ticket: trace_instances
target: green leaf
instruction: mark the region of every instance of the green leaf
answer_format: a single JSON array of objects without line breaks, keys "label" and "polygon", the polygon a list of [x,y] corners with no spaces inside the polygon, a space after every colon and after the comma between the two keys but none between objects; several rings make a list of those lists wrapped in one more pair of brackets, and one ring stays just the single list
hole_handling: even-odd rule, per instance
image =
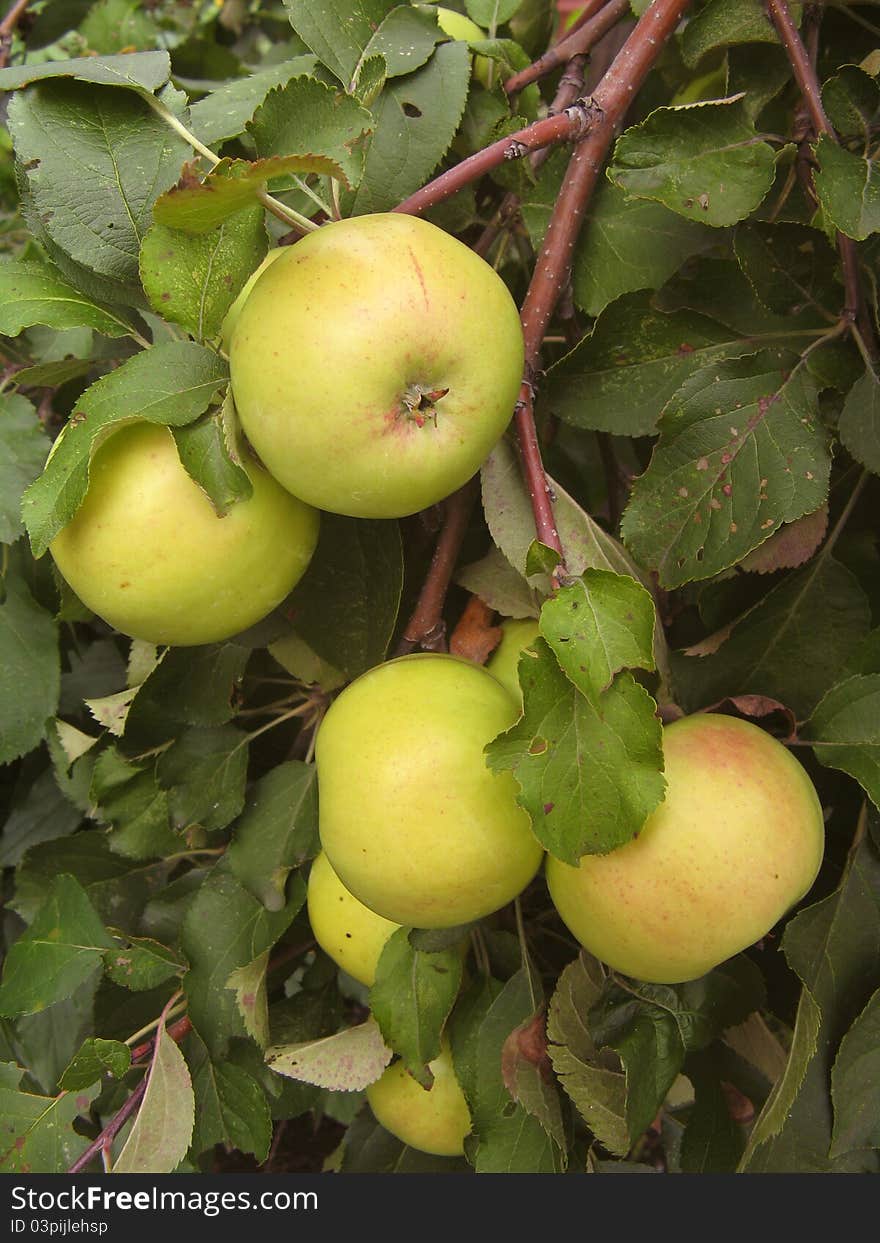
[{"label": "green leaf", "polygon": [[741,1128],[731,1119],[722,1087],[719,1060],[707,1051],[688,1058],[686,1072],[695,1089],[695,1102],[686,1125],[681,1146],[681,1168],[684,1173],[733,1173],[744,1150],[744,1134]]},{"label": "green leaf", "polygon": [[584,952],[560,974],[550,1005],[547,1028],[549,1044],[548,1051],[557,1077],[591,1131],[603,1146],[616,1155],[625,1156],[635,1137],[630,1134],[627,1119],[627,1096],[626,1081],[615,1056],[600,1053],[590,1033],[588,1022],[589,1012],[601,995],[604,985],[604,974],[599,964]]},{"label": "green leaf", "polygon": [[372,116],[352,98],[313,78],[298,77],[269,93],[247,127],[260,157],[321,156],[333,161],[339,171],[333,174],[349,188],[356,186],[362,174],[364,161],[363,136],[373,130]]},{"label": "green leaf", "polygon": [[660,439],[647,470],[636,482],[622,524],[623,539],[637,560],[658,570],[661,583],[668,588],[711,576],[733,565],[782,525],[816,509],[826,500],[830,467],[826,434],[818,418],[817,393],[804,369],[790,370],[790,359],[769,350],[755,356],[703,368],[689,379],[668,402],[660,422]]},{"label": "green leaf", "polygon": [[455,1002],[462,976],[462,960],[458,947],[432,952],[422,952],[410,943],[408,929],[400,928],[387,940],[377,963],[375,981],[370,990],[370,1006],[386,1044],[402,1057],[407,1068],[426,1089],[434,1080],[426,1065],[440,1055],[442,1030]]},{"label": "green leaf", "polygon": [[[749,118],[756,121],[767,104],[776,97],[791,80],[791,67],[782,46],[758,45],[729,46],[727,53],[727,95],[744,94],[743,107]],[[729,8],[724,0],[715,0],[718,9]],[[773,29],[768,21],[765,26],[768,32]]]},{"label": "green leaf", "polygon": [[166,50],[130,54],[51,60],[40,63],[31,63],[0,70],[0,90],[14,90],[32,83],[54,78],[73,78],[92,85],[117,86],[153,93],[169,81],[171,70],[170,56]]},{"label": "green leaf", "polygon": [[645,294],[623,298],[602,312],[591,334],[549,370],[542,398],[552,412],[573,426],[611,432],[616,435],[646,435],[654,432],[663,407],[685,381],[703,367],[721,360],[755,352],[756,343],[700,314],[683,309],[668,315],[654,309]]},{"label": "green leaf", "polygon": [[248,757],[248,736],[230,725],[211,727],[194,726],[185,731],[159,759],[157,771],[160,784],[167,792],[172,825],[179,830],[198,823],[208,832],[221,830],[240,813],[244,804],[246,772]]},{"label": "green leaf", "polygon": [[788,924],[782,944],[788,961],[803,983],[788,1065],[754,1125],[740,1169],[750,1172],[848,1172],[879,1168],[875,1158],[859,1151],[829,1155],[832,1141],[833,1115],[831,1092],[832,1065],[841,1041],[868,1002],[876,984],[876,967],[880,950],[880,859],[868,831],[857,840],[838,890],[800,913]]},{"label": "green leaf", "polygon": [[345,87],[350,83],[365,49],[388,13],[397,6],[398,0],[327,0],[318,7],[308,0],[284,0],[290,23],[300,38]]},{"label": "green leaf", "polygon": [[522,1106],[527,1113],[539,1121],[544,1130],[561,1151],[565,1152],[567,1144],[559,1091],[553,1079],[546,1041],[546,1017],[543,1006],[535,1015],[513,1030],[505,1042],[502,1052],[502,1073],[505,1085],[512,1099]]},{"label": "green leaf", "polygon": [[138,937],[125,937],[127,944],[106,954],[104,962],[106,975],[117,984],[132,991],[147,991],[183,973],[185,965],[173,950],[153,939]]},{"label": "green leaf", "polygon": [[457,572],[456,581],[469,592],[478,596],[490,607],[505,617],[518,618],[537,617],[540,610],[540,602],[535,591],[530,587],[527,580],[507,560],[501,551],[493,546],[484,558],[464,567]]},{"label": "green leaf", "polygon": [[502,1059],[504,1047],[512,1032],[532,1016],[542,997],[536,993],[536,981],[527,969],[523,968],[510,978],[487,1008],[478,1028],[472,1073],[462,1075],[456,1061],[456,1069],[469,1104],[473,1121],[473,1138],[465,1143],[477,1173],[557,1173],[564,1169],[565,1157],[539,1120],[513,1101],[504,1082]]},{"label": "green leaf", "polygon": [[846,398],[840,416],[838,429],[841,441],[854,458],[876,474],[880,474],[880,380],[867,368],[863,375],[853,386]]},{"label": "green leaf", "polygon": [[42,1173],[63,1174],[89,1144],[89,1140],[72,1130],[78,1116],[87,1114],[98,1089],[82,1089],[74,1093],[64,1093],[54,1098],[36,1095],[19,1089],[19,1083],[25,1071],[12,1063],[0,1063],[0,1172],[26,1174]]},{"label": "green leaf", "polygon": [[269,910],[276,911],[284,907],[287,879],[290,871],[316,855],[319,849],[315,766],[298,761],[288,761],[274,767],[250,788],[245,807],[236,825],[233,840],[227,852],[231,868],[242,885]]},{"label": "green leaf", "polygon": [[578,581],[565,586],[542,606],[540,621],[541,632],[554,653],[560,666],[574,686],[594,703],[598,703],[618,672],[627,668],[654,669],[653,636],[655,613],[653,601],[647,590],[633,578],[604,570],[588,569]]},{"label": "green leaf", "polygon": [[312,74],[317,61],[312,55],[302,55],[254,72],[243,78],[236,78],[226,82],[191,106],[190,111],[190,130],[208,147],[241,134],[258,107],[272,90],[303,74]]},{"label": "green leaf", "polygon": [[250,656],[250,649],[233,642],[195,647],[167,649],[161,659],[136,688],[136,697],[129,710],[125,725],[126,741],[145,750],[158,740],[165,740],[177,732],[176,723],[204,726],[223,725],[235,715],[236,694]]},{"label": "green leaf", "polygon": [[[509,562],[524,577],[528,550],[534,537],[534,517],[517,456],[509,443],[502,439],[495,448],[481,469],[483,509],[493,541]],[[547,480],[552,495],[557,529],[565,552],[568,575],[578,576],[588,569],[607,570],[635,578],[650,588],[650,582],[618,541],[604,530],[549,474]],[[668,658],[665,635],[658,619],[654,632],[654,657],[661,674],[665,675]],[[544,596],[552,594],[552,585],[548,575],[538,575],[530,579],[530,585]]]},{"label": "green leaf", "polygon": [[796,316],[808,309],[820,316],[831,317],[837,313],[843,294],[836,278],[836,256],[826,238],[818,231],[796,223],[754,221],[737,229],[734,246],[737,260],[761,303],[774,313],[785,316]]},{"label": "green leaf", "polygon": [[692,255],[713,242],[714,235],[706,226],[685,219],[659,204],[642,199],[631,199],[616,185],[608,182],[599,188],[591,206],[575,256],[573,271],[573,290],[576,303],[589,315],[596,316],[615,299],[634,290],[657,289]]},{"label": "green leaf", "polygon": [[786,576],[750,609],[705,643],[714,649],[717,641],[730,634],[711,655],[676,655],[673,666],[682,705],[689,712],[713,703],[725,697],[743,694],[763,695],[787,704],[801,720],[809,715],[823,695],[844,674],[846,664],[870,629],[870,604],[854,575],[835,559],[821,555],[796,573]]},{"label": "green leaf", "polygon": [[10,948],[5,961],[0,989],[0,1014],[11,1016],[33,1013],[67,997],[100,967],[105,949],[113,949],[113,943],[82,887],[71,875],[59,875],[33,922]]},{"label": "green leaf", "polygon": [[64,795],[59,788],[52,770],[48,768],[26,790],[20,802],[14,805],[4,825],[0,845],[0,867],[15,866],[30,848],[39,843],[51,841],[74,832],[81,822],[82,814]]},{"label": "green leaf", "polygon": [[378,1079],[391,1060],[393,1053],[384,1043],[379,1026],[370,1016],[365,1022],[332,1035],[309,1041],[273,1046],[266,1051],[266,1063],[276,1073],[335,1091],[360,1091]]},{"label": "green leaf", "polygon": [[343,171],[335,160],[323,155],[303,155],[275,156],[256,161],[228,158],[222,159],[202,181],[194,184],[187,178],[157,199],[153,215],[156,222],[173,229],[196,235],[209,233],[237,212],[255,207],[269,182],[299,174],[316,173],[343,179]]},{"label": "green leaf", "polygon": [[138,419],[171,426],[181,426],[194,420],[205,410],[226,378],[224,363],[215,353],[191,341],[177,341],[154,346],[137,354],[91,386],[79,400],[74,417],[68,423],[41,478],[28,489],[22,502],[22,512],[35,556],[42,556],[57,533],[73,518],[87,491],[89,461],[94,450],[116,427]]},{"label": "green leaf", "polygon": [[79,30],[91,50],[99,54],[120,53],[134,49],[142,50],[149,49],[157,40],[158,31],[148,12],[144,12],[138,0],[99,0],[90,9]]},{"label": "green leaf", "polygon": [[196,1105],[192,1147],[193,1154],[198,1154],[220,1144],[254,1155],[257,1162],[263,1162],[267,1158],[272,1137],[272,1121],[265,1093],[259,1082],[245,1069],[228,1061],[212,1062],[204,1044],[195,1035],[189,1039],[187,1051]]},{"label": "green leaf", "polygon": [[498,773],[510,768],[521,790],[516,797],[531,817],[534,836],[557,858],[574,865],[584,853],[602,854],[632,839],[661,800],[665,785],[662,770],[661,730],[654,701],[629,672],[619,675],[608,689],[591,702],[572,685],[542,639],[537,639],[520,659],[520,681],[523,691],[523,717],[486,748],[487,764]]},{"label": "green leaf", "polygon": [[179,324],[199,340],[209,340],[217,336],[226,313],[250,275],[259,265],[268,250],[262,207],[256,206],[238,213],[207,233],[192,235],[158,224],[153,225],[144,237],[140,253],[140,274],[145,291],[154,310],[165,319]]},{"label": "green leaf", "polygon": [[181,947],[191,965],[184,982],[192,1024],[214,1059],[222,1057],[232,1036],[247,1036],[245,1025],[237,1007],[233,990],[226,987],[232,972],[251,963],[275,944],[305,902],[305,885],[299,876],[291,886],[287,905],[277,912],[270,913],[240,885],[226,860],[222,860],[210,873],[187,909],[181,934]]},{"label": "green leaf", "polygon": [[823,765],[846,772],[861,784],[875,804],[880,806],[880,674],[850,677],[827,692],[802,731],[802,738],[813,743],[814,754]]},{"label": "green leaf", "polygon": [[142,1174],[171,1173],[183,1159],[190,1144],[195,1118],[195,1102],[192,1083],[185,1059],[172,1038],[167,1034],[164,1022],[159,1021],[145,1094],[133,1126],[113,1168],[114,1173]]},{"label": "green leaf", "polygon": [[173,434],[181,463],[194,481],[206,494],[218,515],[222,517],[239,501],[249,499],[253,493],[253,484],[243,466],[236,440],[235,416],[231,394],[229,390],[222,406],[208,412],[195,422],[174,430]]},{"label": "green leaf", "polygon": [[830,135],[822,134],[814,150],[818,167],[814,179],[814,185],[823,212],[836,229],[857,240],[863,240],[880,228],[880,170],[874,160],[844,149]]},{"label": "green leaf", "polygon": [[98,757],[93,768],[90,789],[96,818],[112,826],[110,845],[115,852],[139,860],[177,853],[183,845],[182,841],[172,830],[169,819],[168,795],[158,784],[154,764],[138,765],[128,761],[114,748],[109,748]]},{"label": "green leaf", "polygon": [[48,719],[57,711],[60,686],[60,661],[58,649],[58,629],[54,618],[36,602],[22,579],[8,575],[5,581],[5,597],[0,604],[0,737],[0,763],[7,763],[33,749],[43,739]]},{"label": "green leaf", "polygon": [[631,196],[656,200],[686,218],[719,228],[745,218],[760,204],[774,182],[776,158],[772,147],[760,139],[740,100],[724,100],[680,107],[656,109],[645,121],[626,130],[616,144],[608,177]]},{"label": "green leaf", "polygon": [[522,0],[465,0],[465,9],[472,20],[482,27],[492,29],[509,21],[522,6]]},{"label": "green leaf", "polygon": [[[749,43],[777,42],[778,38],[760,0],[710,0],[701,10],[689,18],[680,39],[682,58],[689,67],[694,68],[705,54],[716,49]],[[792,10],[799,16],[800,5],[791,5]]]},{"label": "green leaf", "polygon": [[363,177],[352,201],[350,215],[389,210],[427,181],[451,145],[464,111],[470,80],[470,57],[465,43],[453,42],[440,45],[427,65],[406,77],[389,81],[371,107],[375,129],[368,143]]},{"label": "green leaf", "polygon": [[431,56],[436,45],[444,36],[437,23],[434,11],[428,9],[424,11],[400,4],[386,16],[365,47],[362,54],[363,62],[381,56],[385,65],[385,74],[389,78],[405,75],[421,67]]},{"label": "green leaf", "polygon": [[835,1156],[859,1148],[880,1148],[880,989],[874,993],[841,1042],[832,1070],[831,1080],[834,1109],[834,1128],[831,1155]]},{"label": "green leaf", "polygon": [[83,326],[93,329],[109,337],[121,337],[130,331],[130,326],[114,312],[96,305],[69,283],[53,265],[35,260],[7,259],[0,264],[0,333],[15,337],[25,328],[38,324],[60,329]]},{"label": "green leaf", "polygon": [[526,558],[526,576],[531,577],[544,574],[552,574],[560,564],[562,559],[560,553],[554,549],[535,538],[530,545]]},{"label": "green leaf", "polygon": [[852,64],[844,66],[822,86],[822,101],[830,121],[841,137],[859,140],[867,150],[871,144],[873,135],[880,120],[880,83],[862,68]]},{"label": "green leaf", "polygon": [[58,1085],[62,1091],[75,1092],[99,1082],[106,1073],[120,1080],[131,1066],[131,1049],[120,1041],[90,1037],[82,1045],[61,1076]]},{"label": "green leaf", "polygon": [[554,855],[573,866],[584,853],[604,853],[632,839],[663,796],[661,728],[653,698],[626,672],[592,703],[570,683],[544,641],[538,638],[520,658],[519,675],[524,701],[524,717],[486,747],[487,762],[494,771],[512,770],[519,787],[518,800],[530,815],[534,835]]},{"label": "green leaf", "polygon": [[9,106],[9,128],[41,225],[50,239],[77,263],[117,282],[136,282],[139,247],[151,221],[154,198],[179,177],[181,166],[191,150],[139,96],[132,92],[101,90],[81,82],[44,82],[14,96]]},{"label": "green leaf", "polygon": [[269,951],[265,950],[251,962],[232,971],[226,983],[227,988],[234,991],[236,1004],[247,1033],[261,1048],[265,1048],[269,1041],[269,1025],[266,980],[266,974],[269,958]]},{"label": "green leaf", "polygon": [[323,514],[318,544],[309,567],[290,599],[290,612],[296,631],[318,655],[353,679],[384,659],[396,623],[403,582],[403,562],[399,528],[396,521],[353,519],[331,514]]}]

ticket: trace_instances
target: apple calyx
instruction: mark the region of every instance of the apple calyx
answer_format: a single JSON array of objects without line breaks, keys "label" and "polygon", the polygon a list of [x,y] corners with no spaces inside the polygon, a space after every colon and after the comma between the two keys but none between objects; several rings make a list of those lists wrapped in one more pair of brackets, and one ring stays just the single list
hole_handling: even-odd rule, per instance
[{"label": "apple calyx", "polygon": [[402,416],[415,423],[421,429],[429,419],[437,428],[438,413],[435,404],[448,394],[449,388],[438,388],[430,390],[419,384],[411,384],[402,396]]}]

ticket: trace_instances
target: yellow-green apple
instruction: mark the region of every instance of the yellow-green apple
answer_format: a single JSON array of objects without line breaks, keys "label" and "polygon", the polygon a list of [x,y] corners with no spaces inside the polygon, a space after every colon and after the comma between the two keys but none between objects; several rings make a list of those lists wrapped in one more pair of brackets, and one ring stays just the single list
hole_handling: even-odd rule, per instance
[{"label": "yellow-green apple", "polygon": [[222,348],[228,355],[232,333],[240,313],[256,282],[265,270],[284,254],[284,247],[277,247],[269,251],[261,263],[248,278],[227,312],[223,320],[220,333]]},{"label": "yellow-green apple", "polygon": [[409,1146],[427,1153],[443,1156],[462,1155],[464,1139],[471,1130],[471,1118],[464,1095],[456,1077],[449,1046],[444,1040],[439,1056],[428,1065],[434,1077],[433,1086],[427,1091],[408,1073],[400,1060],[388,1067],[380,1078],[366,1089],[367,1098],[376,1119],[385,1129]]},{"label": "yellow-green apple", "polygon": [[319,514],[291,495],[253,461],[242,462],[253,486],[252,497],[238,502],[221,518],[181,464],[171,432],[165,427],[141,421],[124,426],[102,444],[92,457],[87,495],[70,523],[57,535],[49,548],[60,572],[85,605],[121,632],[152,643],[186,646],[221,641],[259,621],[287,595],[305,571],[317,542]]},{"label": "yellow-green apple", "polygon": [[312,863],[308,879],[307,896],[308,915],[314,937],[327,954],[353,978],[368,986],[373,984],[379,958],[386,942],[399,925],[382,917],[365,906],[346,889],[334,871],[326,855],[322,851]]},{"label": "yellow-green apple", "polygon": [[486,667],[508,690],[518,703],[522,698],[518,672],[519,662],[523,649],[531,643],[540,633],[538,620],[533,618],[519,619],[507,618],[501,625],[502,639],[489,660]]},{"label": "yellow-green apple", "polygon": [[576,868],[548,855],[546,874],[550,894],[564,922],[589,951],[615,969],[644,981],[674,983],[696,978],[760,939],[812,887],[824,854],[824,823],[818,796],[806,772],[781,743],[755,725],[737,718],[714,714],[698,714],[675,722],[663,729],[667,788],[665,797],[634,840],[608,854],[584,856]]},{"label": "yellow-green apple", "polygon": [[449,655],[424,653],[403,657],[373,668],[345,689],[332,705],[319,728],[316,745],[319,792],[319,824],[322,847],[345,886],[370,909],[403,926],[429,928],[450,927],[482,918],[514,898],[536,874],[544,851],[532,834],[528,815],[516,802],[516,787],[511,773],[493,773],[486,765],[483,747],[518,718],[517,704],[500,683],[482,667]]},{"label": "yellow-green apple", "polygon": [[523,338],[516,306],[504,283],[487,263],[451,235],[423,220],[391,212],[356,217],[323,226],[283,252],[255,281],[232,330],[229,352],[232,387],[242,427],[268,470],[293,494],[320,508],[353,516],[389,518],[410,514],[449,495],[473,475],[505,429],[517,400],[523,363]]}]

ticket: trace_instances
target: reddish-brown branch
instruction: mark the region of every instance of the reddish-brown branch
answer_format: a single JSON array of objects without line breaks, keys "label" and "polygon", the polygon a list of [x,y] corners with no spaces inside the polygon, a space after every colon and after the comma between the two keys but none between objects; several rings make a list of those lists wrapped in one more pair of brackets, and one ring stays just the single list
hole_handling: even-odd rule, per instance
[{"label": "reddish-brown branch", "polygon": [[560,115],[549,116],[501,139],[459,163],[433,180],[395,207],[393,211],[409,214],[418,214],[437,204],[506,161],[522,158],[541,148],[552,144],[579,139],[588,131],[594,114],[586,101],[573,106]]},{"label": "reddish-brown branch", "polygon": [[30,0],[18,0],[13,5],[0,23],[0,68],[5,67],[8,61],[13,35],[18,23],[28,7]]},{"label": "reddish-brown branch", "polygon": [[415,607],[396,650],[397,655],[406,654],[418,648],[431,651],[443,651],[446,647],[445,639],[446,629],[442,614],[447,593],[477,494],[477,479],[472,479],[447,499],[442,527],[438,536],[431,564]]},{"label": "reddish-brown branch", "polygon": [[592,96],[599,113],[587,136],[577,144],[560,190],[521,312],[526,351],[526,375],[515,417],[523,468],[531,500],[538,538],[565,557],[556,527],[549,490],[539,450],[534,419],[532,385],[546,328],[569,277],[574,248],[591,194],[597,182],[608,149],[632,99],[689,5],[689,0],[655,0],[641,18]]},{"label": "reddish-brown branch", "polygon": [[[765,7],[786,51],[795,80],[799,88],[815,135],[825,134],[834,142],[839,141],[825,111],[821,96],[821,88],[813,59],[803,41],[785,0],[765,0]],[[877,340],[873,323],[862,296],[857,252],[854,240],[838,231],[837,242],[844,278],[845,304],[843,313],[846,319],[855,324],[866,349],[873,359],[878,356]],[[811,22],[811,31],[817,31],[817,13]]]},{"label": "reddish-brown branch", "polygon": [[577,55],[586,54],[614,25],[631,11],[629,0],[608,0],[603,5],[591,5],[591,16],[569,32],[537,60],[505,81],[504,88],[509,96],[515,95],[530,84],[547,75]]}]

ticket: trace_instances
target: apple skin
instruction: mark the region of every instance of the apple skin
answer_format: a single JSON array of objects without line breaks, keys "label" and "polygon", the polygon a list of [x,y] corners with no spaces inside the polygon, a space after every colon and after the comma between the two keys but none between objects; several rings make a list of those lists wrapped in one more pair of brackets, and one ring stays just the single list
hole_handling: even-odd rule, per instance
[{"label": "apple skin", "polygon": [[431,1090],[425,1090],[405,1069],[402,1062],[398,1061],[388,1067],[380,1078],[366,1089],[367,1100],[378,1122],[388,1131],[409,1146],[420,1151],[439,1156],[461,1156],[464,1151],[464,1140],[473,1125],[464,1095],[456,1077],[448,1044],[444,1040],[439,1056],[428,1065],[435,1078]]},{"label": "apple skin", "polygon": [[308,879],[307,898],[309,920],[315,939],[334,962],[360,983],[371,987],[375,979],[377,964],[386,941],[400,926],[375,913],[365,906],[346,889],[334,871],[326,855],[322,851],[312,863]]},{"label": "apple skin", "polygon": [[222,322],[220,335],[222,348],[228,356],[230,345],[231,337],[241,311],[255,284],[264,271],[283,255],[285,249],[278,247],[269,251],[258,267],[250,275],[228,310]]},{"label": "apple skin", "polygon": [[186,646],[222,641],[256,623],[280,603],[304,573],[318,540],[319,514],[289,494],[252,461],[243,465],[254,486],[251,498],[237,502],[222,519],[181,464],[171,432],[163,426],[142,422],[125,425],[99,447],[92,458],[87,496],[72,520],[55,538],[49,549],[62,575],[86,606],[122,633],[153,643]]},{"label": "apple skin", "polygon": [[528,815],[516,802],[513,775],[488,770],[482,748],[517,719],[516,703],[496,679],[483,668],[452,656],[425,653],[402,657],[368,671],[338,697],[323,720],[315,743],[319,790],[319,829],[323,848],[344,885],[370,909],[403,926],[422,928],[450,927],[480,919],[512,900],[536,874],[544,852],[532,833]]},{"label": "apple skin", "polygon": [[673,984],[696,978],[759,940],[812,887],[824,854],[824,825],[821,805],[808,775],[782,744],[750,722],[715,714],[698,714],[675,722],[664,728],[664,751],[668,786],[664,802],[650,815],[637,838],[607,855],[588,855],[574,868],[548,855],[546,875],[551,896],[564,922],[588,951],[615,969],[644,981]]},{"label": "apple skin", "polygon": [[[441,6],[436,6],[436,18],[439,28],[453,40],[468,42],[482,41],[488,39],[488,33],[467,16]],[[492,63],[489,58],[477,55],[474,59],[474,75],[479,82],[487,88],[491,86],[491,71]]]},{"label": "apple skin", "polygon": [[[474,474],[508,425],[518,396],[524,359],[521,324],[511,294],[492,268],[455,238],[422,219],[384,212],[330,223],[290,247],[259,276],[232,331],[229,353],[232,387],[242,427],[268,470],[293,494],[322,509],[359,517],[390,518],[412,514],[451,494]],[[421,395],[437,394],[435,410],[413,410]]]},{"label": "apple skin", "polygon": [[518,674],[519,661],[522,652],[540,633],[538,620],[533,618],[517,619],[508,618],[501,624],[502,636],[501,641],[490,657],[486,667],[519,703],[523,700]]}]

